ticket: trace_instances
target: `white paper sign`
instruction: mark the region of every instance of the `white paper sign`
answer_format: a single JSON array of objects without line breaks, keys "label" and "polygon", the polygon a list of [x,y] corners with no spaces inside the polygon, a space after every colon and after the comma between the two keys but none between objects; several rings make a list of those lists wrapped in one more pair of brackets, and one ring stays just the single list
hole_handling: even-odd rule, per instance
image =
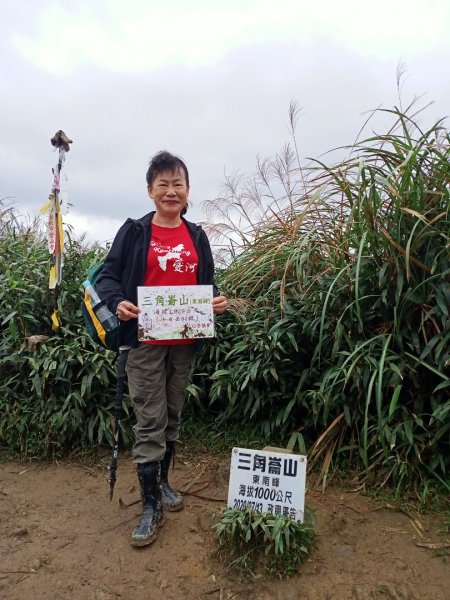
[{"label": "white paper sign", "polygon": [[255,450],[239,448],[233,448],[232,453],[227,507],[237,509],[249,508],[260,513],[278,514],[289,518],[295,521],[303,522],[304,516],[307,456],[276,452]]},{"label": "white paper sign", "polygon": [[138,320],[138,341],[152,340],[193,339],[209,338],[214,337],[214,319],[212,303],[213,297],[213,287],[209,285],[194,285],[190,286],[138,286],[138,305],[141,310]]}]

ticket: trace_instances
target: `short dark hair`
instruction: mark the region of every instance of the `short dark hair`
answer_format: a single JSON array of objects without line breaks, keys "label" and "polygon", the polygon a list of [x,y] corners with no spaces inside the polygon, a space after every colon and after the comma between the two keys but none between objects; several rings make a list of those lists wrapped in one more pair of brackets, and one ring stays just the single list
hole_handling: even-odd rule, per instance
[{"label": "short dark hair", "polygon": [[170,171],[174,173],[181,168],[184,172],[187,186],[189,187],[189,175],[188,170],[183,160],[178,157],[173,155],[167,151],[160,151],[150,160],[149,167],[146,174],[146,179],[148,187],[152,185],[157,175],[159,175],[165,171]]}]

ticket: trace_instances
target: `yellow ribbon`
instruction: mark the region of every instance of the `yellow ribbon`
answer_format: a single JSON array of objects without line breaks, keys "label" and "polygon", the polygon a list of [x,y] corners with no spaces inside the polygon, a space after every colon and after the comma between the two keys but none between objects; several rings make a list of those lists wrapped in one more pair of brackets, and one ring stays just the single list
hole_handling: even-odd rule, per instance
[{"label": "yellow ribbon", "polygon": [[52,314],[51,316],[52,328],[54,330],[58,329],[60,327],[60,323],[58,315],[59,311],[55,309]]}]

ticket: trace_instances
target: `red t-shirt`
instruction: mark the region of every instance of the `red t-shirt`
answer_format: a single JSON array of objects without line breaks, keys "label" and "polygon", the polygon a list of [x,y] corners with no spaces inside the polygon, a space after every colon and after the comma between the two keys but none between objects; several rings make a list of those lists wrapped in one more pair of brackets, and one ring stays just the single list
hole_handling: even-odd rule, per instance
[{"label": "red t-shirt", "polygon": [[[184,222],[177,227],[173,228],[164,227],[152,224],[151,228],[152,232],[150,245],[148,250],[147,265],[144,280],[144,286],[158,286],[197,285],[198,281],[198,256],[190,234]],[[171,340],[145,341],[144,343],[169,345],[176,344],[193,344],[196,340],[178,340]]]}]

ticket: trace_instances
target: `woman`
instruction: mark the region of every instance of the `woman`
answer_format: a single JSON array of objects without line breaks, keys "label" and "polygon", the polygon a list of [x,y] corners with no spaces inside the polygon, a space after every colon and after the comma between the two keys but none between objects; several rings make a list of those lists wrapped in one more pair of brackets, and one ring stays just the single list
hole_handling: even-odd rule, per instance
[{"label": "woman", "polygon": [[121,344],[131,346],[127,363],[127,371],[130,395],[136,415],[135,440],[132,452],[140,483],[143,511],[140,521],[132,534],[132,544],[136,546],[147,545],[154,541],[164,518],[164,510],[182,510],[183,504],[181,494],[170,487],[168,480],[169,465],[179,436],[181,411],[196,352],[196,341],[191,339],[138,342],[137,319],[140,311],[137,305],[137,286],[180,285],[214,285],[213,311],[220,315],[227,309],[227,299],[219,294],[214,282],[214,265],[210,246],[206,235],[200,226],[185,220],[189,193],[189,175],[185,162],[163,150],[154,156],[150,163],[146,176],[149,195],[157,209],[138,220],[128,219],[117,233],[96,286],[100,296],[121,321]]}]

